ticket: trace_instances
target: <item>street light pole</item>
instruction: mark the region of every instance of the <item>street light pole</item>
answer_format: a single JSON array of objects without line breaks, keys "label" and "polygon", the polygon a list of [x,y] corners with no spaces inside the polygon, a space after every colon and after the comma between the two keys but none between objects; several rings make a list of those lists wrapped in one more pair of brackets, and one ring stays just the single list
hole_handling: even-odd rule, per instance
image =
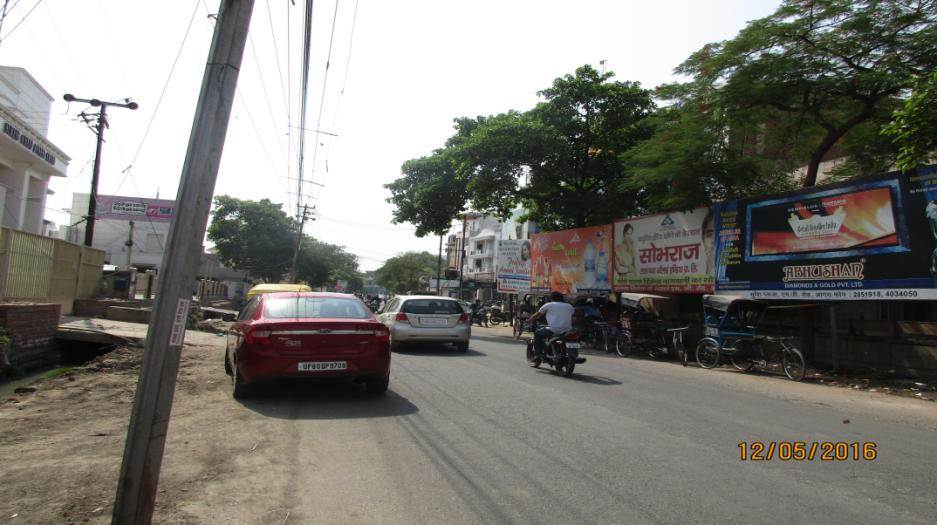
[{"label": "street light pole", "polygon": [[127,99],[124,103],[102,101],[98,99],[84,99],[78,98],[71,94],[65,94],[63,98],[68,102],[83,102],[95,107],[100,107],[96,129],[97,139],[87,217],[84,242],[84,246],[92,246],[94,232],[96,209],[97,190],[99,178],[104,131],[108,126],[106,112],[108,106],[120,107],[132,110],[138,109],[138,104]]}]

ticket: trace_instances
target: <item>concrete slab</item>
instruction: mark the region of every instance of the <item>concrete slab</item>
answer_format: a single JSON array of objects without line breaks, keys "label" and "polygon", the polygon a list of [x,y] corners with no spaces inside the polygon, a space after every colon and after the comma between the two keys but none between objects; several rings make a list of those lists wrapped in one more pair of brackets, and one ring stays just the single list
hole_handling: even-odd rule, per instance
[{"label": "concrete slab", "polygon": [[[142,344],[146,336],[148,325],[104,319],[63,316],[55,337],[59,339],[92,342],[107,344],[125,342]],[[211,346],[224,345],[225,337],[221,335],[193,330],[186,330],[185,343],[190,345]]]}]

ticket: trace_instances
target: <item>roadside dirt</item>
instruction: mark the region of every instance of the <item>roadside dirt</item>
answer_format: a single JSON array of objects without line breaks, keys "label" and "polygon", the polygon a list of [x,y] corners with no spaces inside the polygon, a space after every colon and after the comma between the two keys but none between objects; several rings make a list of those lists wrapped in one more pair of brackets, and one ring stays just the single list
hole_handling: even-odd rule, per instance
[{"label": "roadside dirt", "polygon": [[[104,523],[109,521],[119,465],[137,377],[142,349],[123,347],[53,379],[42,379],[0,402],[0,521],[16,523]],[[219,346],[187,346],[183,352],[167,449],[175,451],[188,447],[188,435],[203,433],[211,424],[198,416],[198,406],[211,401],[205,397],[214,394],[223,399],[227,393],[223,372],[219,377],[223,348]],[[202,472],[198,466],[204,462],[224,462],[223,455],[194,450],[193,468],[168,472],[163,481],[156,513],[156,522],[192,522],[176,504]]]}]

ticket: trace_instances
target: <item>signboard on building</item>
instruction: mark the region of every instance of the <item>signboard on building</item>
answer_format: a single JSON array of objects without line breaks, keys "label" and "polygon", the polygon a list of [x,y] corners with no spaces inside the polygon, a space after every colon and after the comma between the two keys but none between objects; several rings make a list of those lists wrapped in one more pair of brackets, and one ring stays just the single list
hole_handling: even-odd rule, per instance
[{"label": "signboard on building", "polygon": [[937,249],[937,167],[929,167],[910,174],[892,173],[834,185],[807,189],[771,197],[736,200],[716,205],[717,258],[715,287],[718,292],[770,299],[844,300],[937,299]]},{"label": "signboard on building", "polygon": [[174,208],[175,202],[171,200],[152,199],[103,195],[98,195],[96,202],[95,213],[97,219],[138,220],[148,220],[154,222],[171,222],[174,214]]},{"label": "signboard on building", "polygon": [[527,293],[530,289],[531,255],[531,240],[501,240],[498,244],[497,273],[497,288],[500,293]]},{"label": "signboard on building", "polygon": [[715,255],[713,217],[710,207],[703,207],[684,212],[674,212],[616,221],[614,225],[614,274],[613,283],[615,291],[689,293],[711,293],[713,289]]},{"label": "signboard on building", "polygon": [[559,291],[565,294],[608,293],[612,288],[612,224],[594,227],[582,228],[533,235],[531,239],[532,250],[531,283],[531,290],[535,292]]}]

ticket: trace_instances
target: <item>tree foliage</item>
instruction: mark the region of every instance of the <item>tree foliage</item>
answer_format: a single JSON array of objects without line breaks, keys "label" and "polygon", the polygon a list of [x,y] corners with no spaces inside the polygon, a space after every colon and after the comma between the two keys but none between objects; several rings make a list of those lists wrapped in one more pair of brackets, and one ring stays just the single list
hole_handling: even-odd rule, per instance
[{"label": "tree foliage", "polygon": [[[298,223],[284,212],[281,206],[266,199],[258,201],[244,200],[222,195],[215,198],[215,205],[207,237],[213,242],[221,260],[225,265],[248,272],[253,276],[268,282],[279,282],[290,269],[298,230]],[[348,281],[350,289],[360,289],[363,283],[358,268],[358,257],[346,252],[343,247],[319,241],[305,234],[297,266],[297,279],[313,286],[329,285],[338,280]]]},{"label": "tree foliage", "polygon": [[552,86],[538,93],[545,100],[527,112],[511,111],[498,115],[455,119],[455,133],[444,146],[428,156],[408,161],[402,166],[403,176],[387,186],[392,194],[388,201],[395,205],[394,222],[411,222],[417,226],[417,236],[448,231],[452,220],[468,207],[505,218],[520,204],[527,210],[527,218],[536,221],[545,229],[559,229],[605,223],[638,210],[639,204],[627,183],[628,176],[618,156],[651,134],[645,121],[654,108],[650,93],[636,83],[611,81],[612,73],[602,74],[587,65],[554,81]]},{"label": "tree foliage", "polygon": [[420,252],[410,251],[388,259],[374,274],[375,282],[392,292],[397,293],[415,292],[421,288],[421,281],[436,276],[437,269],[440,259],[436,256],[426,251]]},{"label": "tree foliage", "polygon": [[899,150],[897,164],[900,169],[909,170],[934,158],[937,153],[937,70],[921,80],[911,97],[907,100],[904,106],[895,113],[893,122],[886,127],[884,131],[892,140]]},{"label": "tree foliage", "polygon": [[282,210],[281,206],[265,199],[259,201],[243,200],[228,196],[222,195],[215,197],[215,205],[208,230],[208,239],[213,242],[221,260],[227,266],[248,272],[268,282],[278,282],[289,267],[294,250],[297,230],[296,221],[291,218]]},{"label": "tree foliage", "polygon": [[[711,90],[712,111],[721,112],[728,128],[745,137],[758,137],[755,154],[766,158],[788,159],[797,164],[806,160],[807,170],[803,183],[807,187],[815,184],[820,162],[831,149],[864,123],[876,120],[881,127],[896,98],[914,85],[914,80],[937,64],[937,2],[930,0],[785,0],[774,14],[752,22],[732,40],[706,45],[677,68],[677,73],[693,76],[693,83]],[[792,166],[781,166],[783,171]]]}]

